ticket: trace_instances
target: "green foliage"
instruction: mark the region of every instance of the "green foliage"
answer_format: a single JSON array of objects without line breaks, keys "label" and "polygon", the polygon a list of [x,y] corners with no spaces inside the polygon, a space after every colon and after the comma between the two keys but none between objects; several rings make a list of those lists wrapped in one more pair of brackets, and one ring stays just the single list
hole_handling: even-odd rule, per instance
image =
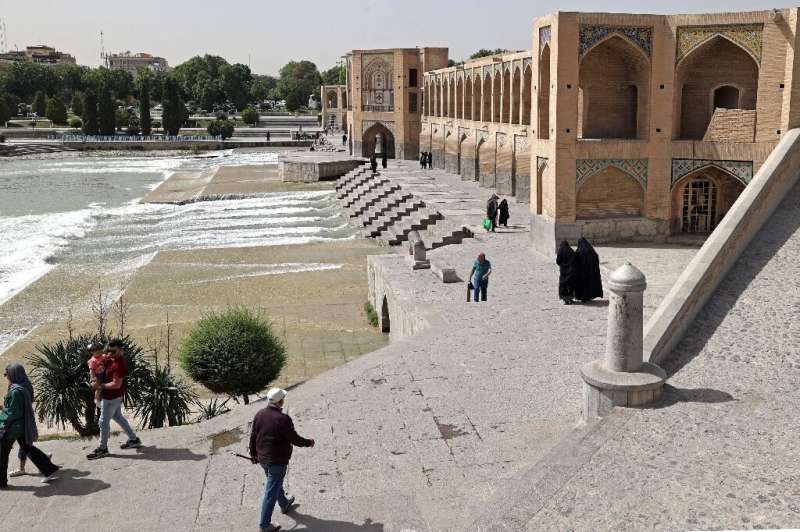
[{"label": "green foliage", "polygon": [[271,325],[260,313],[244,308],[232,308],[220,313],[212,313],[195,323],[181,345],[179,356],[182,368],[191,378],[215,393],[242,397],[245,403],[249,403],[249,395],[259,392],[278,377],[286,362],[286,349],[280,338],[274,333]]},{"label": "green foliage", "polygon": [[182,98],[180,94],[179,86],[176,78],[170,77],[165,80],[163,99],[162,97],[162,120],[165,131],[170,135],[177,135],[184,121],[188,118],[188,114]]},{"label": "green foliage", "polygon": [[138,79],[139,101],[139,108],[141,132],[144,135],[150,135],[152,123],[150,111],[150,88],[153,82],[153,77],[149,70],[145,70],[140,75]]},{"label": "green foliage", "polygon": [[221,77],[220,84],[226,99],[234,104],[238,110],[246,106],[250,99],[250,86],[252,82],[252,76],[249,66],[237,63],[233,65],[224,65],[221,69]]},{"label": "green foliage", "polygon": [[10,118],[14,116],[16,110],[16,106],[13,97],[9,94],[0,92],[0,124],[5,124]]},{"label": "green foliage", "polygon": [[216,136],[221,136],[223,140],[232,137],[235,128],[233,122],[223,117],[222,119],[218,119],[210,123],[207,128],[209,135]]},{"label": "green foliage", "polygon": [[83,123],[81,119],[76,117],[69,120],[68,124],[71,128],[75,128],[76,129],[81,128]]},{"label": "green foliage", "polygon": [[97,135],[99,130],[97,98],[93,89],[87,89],[83,95],[83,102],[82,107],[83,111],[82,118],[82,130],[85,135]]},{"label": "green foliage", "polygon": [[259,114],[257,110],[252,106],[247,106],[242,112],[242,120],[247,124],[254,126],[258,124],[259,118]]},{"label": "green foliage", "polygon": [[79,92],[74,92],[72,97],[71,104],[71,109],[73,113],[77,116],[81,116],[83,113],[83,95]]},{"label": "green foliage", "polygon": [[220,402],[218,397],[215,397],[207,403],[197,400],[195,404],[200,413],[196,420],[198,422],[205,421],[226,413],[230,412],[230,408],[227,407],[227,404],[231,398],[226,398],[224,401]]},{"label": "green foliage", "polygon": [[116,122],[116,106],[110,90],[106,87],[103,87],[98,94],[98,111],[99,135],[114,135]]},{"label": "green foliage", "polygon": [[[36,346],[35,353],[27,356],[31,369],[31,378],[37,393],[35,399],[36,409],[39,419],[49,424],[63,427],[70,425],[80,436],[85,437],[98,434],[99,430],[93,391],[89,384],[89,374],[87,364],[89,354],[84,347],[92,342],[105,343],[109,338],[98,336],[82,335],[65,340]],[[144,387],[150,379],[150,368],[144,359],[143,350],[126,337],[122,339],[125,345],[124,355],[128,361],[129,373],[125,380],[125,405],[139,405],[144,397]]]},{"label": "green foliage", "polygon": [[167,426],[176,426],[186,424],[190,413],[190,405],[197,401],[197,396],[192,390],[190,385],[177,376],[172,374],[168,366],[155,366],[146,376],[143,382],[141,400],[135,408],[135,414],[140,419],[142,428],[161,428]]},{"label": "green foliage", "polygon": [[127,135],[132,136],[137,135],[141,132],[140,123],[139,119],[134,115],[129,115],[126,131]]},{"label": "green foliage", "polygon": [[251,87],[253,76],[248,66],[241,64],[230,64],[221,57],[209,55],[193,57],[175,68],[174,75],[183,96],[196,103],[205,110],[209,111],[230,101],[239,108],[243,108],[251,99]]},{"label": "green foliage", "polygon": [[344,85],[346,82],[346,69],[341,65],[337,65],[321,73],[322,85]]},{"label": "green foliage", "polygon": [[62,125],[67,123],[67,110],[61,98],[57,97],[53,97],[47,100],[46,115],[49,120],[58,125]]},{"label": "green foliage", "polygon": [[365,315],[369,324],[374,327],[378,327],[379,323],[378,316],[373,306],[370,302],[366,302],[363,308]]},{"label": "green foliage", "polygon": [[253,76],[253,81],[250,88],[250,97],[253,102],[261,102],[269,97],[271,91],[275,89],[277,85],[277,78],[270,76]]},{"label": "green foliage", "polygon": [[286,101],[286,108],[291,111],[295,111],[301,107],[307,102],[310,95],[318,93],[322,80],[315,64],[309,61],[291,61],[284,66],[280,71],[280,77],[278,81],[277,87],[283,97]]},{"label": "green foliage", "polygon": [[130,117],[131,116],[125,108],[121,109],[117,108],[115,112],[115,126],[119,129],[123,127],[127,127],[129,123]]},{"label": "green foliage", "polygon": [[45,94],[41,91],[37,91],[34,97],[31,107],[31,111],[36,114],[40,117],[45,117],[46,115],[47,102]]},{"label": "green foliage", "polygon": [[56,70],[47,65],[23,62],[13,62],[5,73],[4,80],[5,90],[19,99],[28,101],[36,92],[40,91],[46,94],[56,94],[59,90],[61,86],[61,81],[58,76]]},{"label": "green foliage", "polygon": [[474,59],[507,53],[506,49],[499,48],[494,50],[485,49],[481,49],[471,55],[469,59]]}]

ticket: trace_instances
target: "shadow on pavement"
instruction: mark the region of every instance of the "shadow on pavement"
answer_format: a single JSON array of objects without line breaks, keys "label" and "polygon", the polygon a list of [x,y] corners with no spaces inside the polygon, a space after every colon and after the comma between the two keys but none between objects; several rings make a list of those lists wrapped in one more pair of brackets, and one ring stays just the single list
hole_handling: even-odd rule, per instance
[{"label": "shadow on pavement", "polygon": [[198,461],[206,459],[207,455],[194,453],[190,450],[185,448],[160,448],[153,446],[143,446],[136,449],[136,454],[112,454],[113,458],[118,458],[136,460],[147,460],[159,462],[188,461]]},{"label": "shadow on pavement", "polygon": [[[299,530],[341,532],[384,532],[384,524],[372,522],[368,517],[362,525],[345,521],[329,520],[320,519],[309,515],[302,514],[294,510],[290,515],[301,528]],[[296,525],[292,530],[298,529]]]},{"label": "shadow on pavement", "polygon": [[87,471],[83,471],[63,468],[56,473],[57,479],[48,484],[39,484],[32,486],[28,485],[24,486],[15,485],[10,483],[8,487],[8,491],[24,491],[31,492],[37,497],[66,496],[85,496],[109,488],[111,485],[101,480],[86,478],[91,474]]},{"label": "shadow on pavement", "polygon": [[664,387],[661,399],[652,405],[655,408],[665,408],[680,403],[703,403],[712,404],[729,402],[735,400],[733,396],[726,392],[709,388],[701,388],[687,389],[677,388],[667,384]]}]

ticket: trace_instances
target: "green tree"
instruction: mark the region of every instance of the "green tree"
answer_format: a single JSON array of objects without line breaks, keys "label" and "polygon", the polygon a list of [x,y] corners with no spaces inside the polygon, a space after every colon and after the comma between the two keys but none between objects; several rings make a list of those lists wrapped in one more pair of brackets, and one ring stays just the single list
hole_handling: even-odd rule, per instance
[{"label": "green tree", "polygon": [[71,110],[75,115],[80,116],[83,114],[83,94],[79,92],[74,92],[71,102]]},{"label": "green tree", "polygon": [[140,126],[142,135],[150,135],[152,123],[150,112],[150,88],[153,81],[153,77],[149,70],[145,70],[140,75],[138,79]]},{"label": "green tree", "polygon": [[226,99],[233,103],[239,109],[244,108],[250,100],[250,86],[252,82],[252,77],[251,72],[248,66],[241,64],[223,65],[220,70],[220,85],[224,93]]},{"label": "green tree", "polygon": [[67,111],[65,106],[60,97],[55,96],[47,100],[46,115],[49,120],[58,125],[62,125],[67,123]]},{"label": "green tree", "polygon": [[4,85],[7,92],[13,95],[18,99],[28,101],[39,91],[51,95],[59,93],[61,88],[61,83],[54,69],[49,66],[36,63],[14,62],[9,67],[4,76]]},{"label": "green tree", "polygon": [[275,89],[277,83],[277,79],[271,76],[257,76],[253,75],[253,81],[250,87],[250,93],[251,101],[256,102],[260,102],[268,98],[271,90]]},{"label": "green tree", "polygon": [[224,94],[221,88],[222,68],[228,65],[227,61],[220,56],[207,55],[193,57],[176,67],[173,73],[183,95],[189,99],[199,103],[205,109],[211,111],[214,105],[224,103]]},{"label": "green tree", "polygon": [[210,136],[220,136],[224,140],[232,137],[235,128],[233,122],[225,118],[219,118],[208,125],[207,130]]},{"label": "green tree", "polygon": [[173,77],[170,77],[165,80],[164,92],[162,100],[162,122],[164,130],[170,135],[177,135],[187,115],[185,106],[182,98],[177,80]]},{"label": "green tree", "polygon": [[116,123],[116,106],[109,87],[102,87],[98,94],[98,112],[99,134],[104,135],[114,135]]},{"label": "green tree", "polygon": [[85,91],[83,95],[82,112],[82,130],[85,135],[96,135],[99,133],[98,110],[97,98],[94,90],[90,88]]},{"label": "green tree", "polygon": [[35,94],[32,104],[32,112],[36,113],[40,117],[44,117],[46,114],[47,102],[46,97],[43,91],[39,90]]},{"label": "green tree", "polygon": [[280,71],[280,76],[277,87],[285,100],[287,109],[293,111],[298,109],[306,104],[310,95],[318,93],[321,82],[321,77],[316,66],[313,62],[303,60],[298,62],[293,61],[286,64]]},{"label": "green tree", "polygon": [[6,93],[0,92],[0,124],[4,124],[13,117],[15,113],[16,107],[14,100],[12,96]]},{"label": "green tree", "polygon": [[344,85],[346,82],[346,70],[342,65],[337,65],[321,73],[322,83],[324,85]]},{"label": "green tree", "polygon": [[259,113],[252,105],[248,105],[242,112],[242,120],[247,124],[254,126],[258,124],[259,120]]},{"label": "green tree", "polygon": [[481,49],[471,55],[469,59],[474,59],[507,53],[506,49],[499,48],[494,50],[485,49]]},{"label": "green tree", "polygon": [[263,315],[245,308],[234,308],[210,314],[195,324],[182,343],[179,354],[181,365],[188,376],[215,393],[242,397],[245,404],[249,403],[249,396],[263,390],[279,376],[286,363],[286,348]]}]

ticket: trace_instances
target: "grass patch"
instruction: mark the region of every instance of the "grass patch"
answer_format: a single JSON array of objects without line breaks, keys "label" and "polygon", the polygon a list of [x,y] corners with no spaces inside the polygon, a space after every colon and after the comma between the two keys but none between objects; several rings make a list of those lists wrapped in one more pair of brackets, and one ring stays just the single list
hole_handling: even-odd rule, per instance
[{"label": "grass patch", "polygon": [[379,323],[378,316],[374,308],[370,302],[366,302],[363,308],[366,318],[370,325],[377,328]]}]

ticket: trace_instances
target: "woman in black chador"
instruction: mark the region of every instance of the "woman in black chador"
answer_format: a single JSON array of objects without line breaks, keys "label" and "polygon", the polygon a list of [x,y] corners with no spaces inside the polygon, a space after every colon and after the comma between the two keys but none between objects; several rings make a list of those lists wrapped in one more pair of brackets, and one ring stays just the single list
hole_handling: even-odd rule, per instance
[{"label": "woman in black chador", "polygon": [[577,284],[579,280],[579,268],[578,257],[574,250],[570,247],[567,241],[562,241],[558,249],[556,262],[560,269],[559,282],[559,297],[563,303],[568,305],[574,303],[574,298]]},{"label": "woman in black chador", "polygon": [[576,253],[579,272],[578,277],[578,281],[575,288],[575,298],[583,302],[603,297],[603,293],[598,254],[591,245],[585,238],[579,238]]},{"label": "woman in black chador", "polygon": [[504,198],[500,203],[498,208],[499,212],[499,224],[505,226],[503,227],[508,227],[509,211],[508,201]]}]

